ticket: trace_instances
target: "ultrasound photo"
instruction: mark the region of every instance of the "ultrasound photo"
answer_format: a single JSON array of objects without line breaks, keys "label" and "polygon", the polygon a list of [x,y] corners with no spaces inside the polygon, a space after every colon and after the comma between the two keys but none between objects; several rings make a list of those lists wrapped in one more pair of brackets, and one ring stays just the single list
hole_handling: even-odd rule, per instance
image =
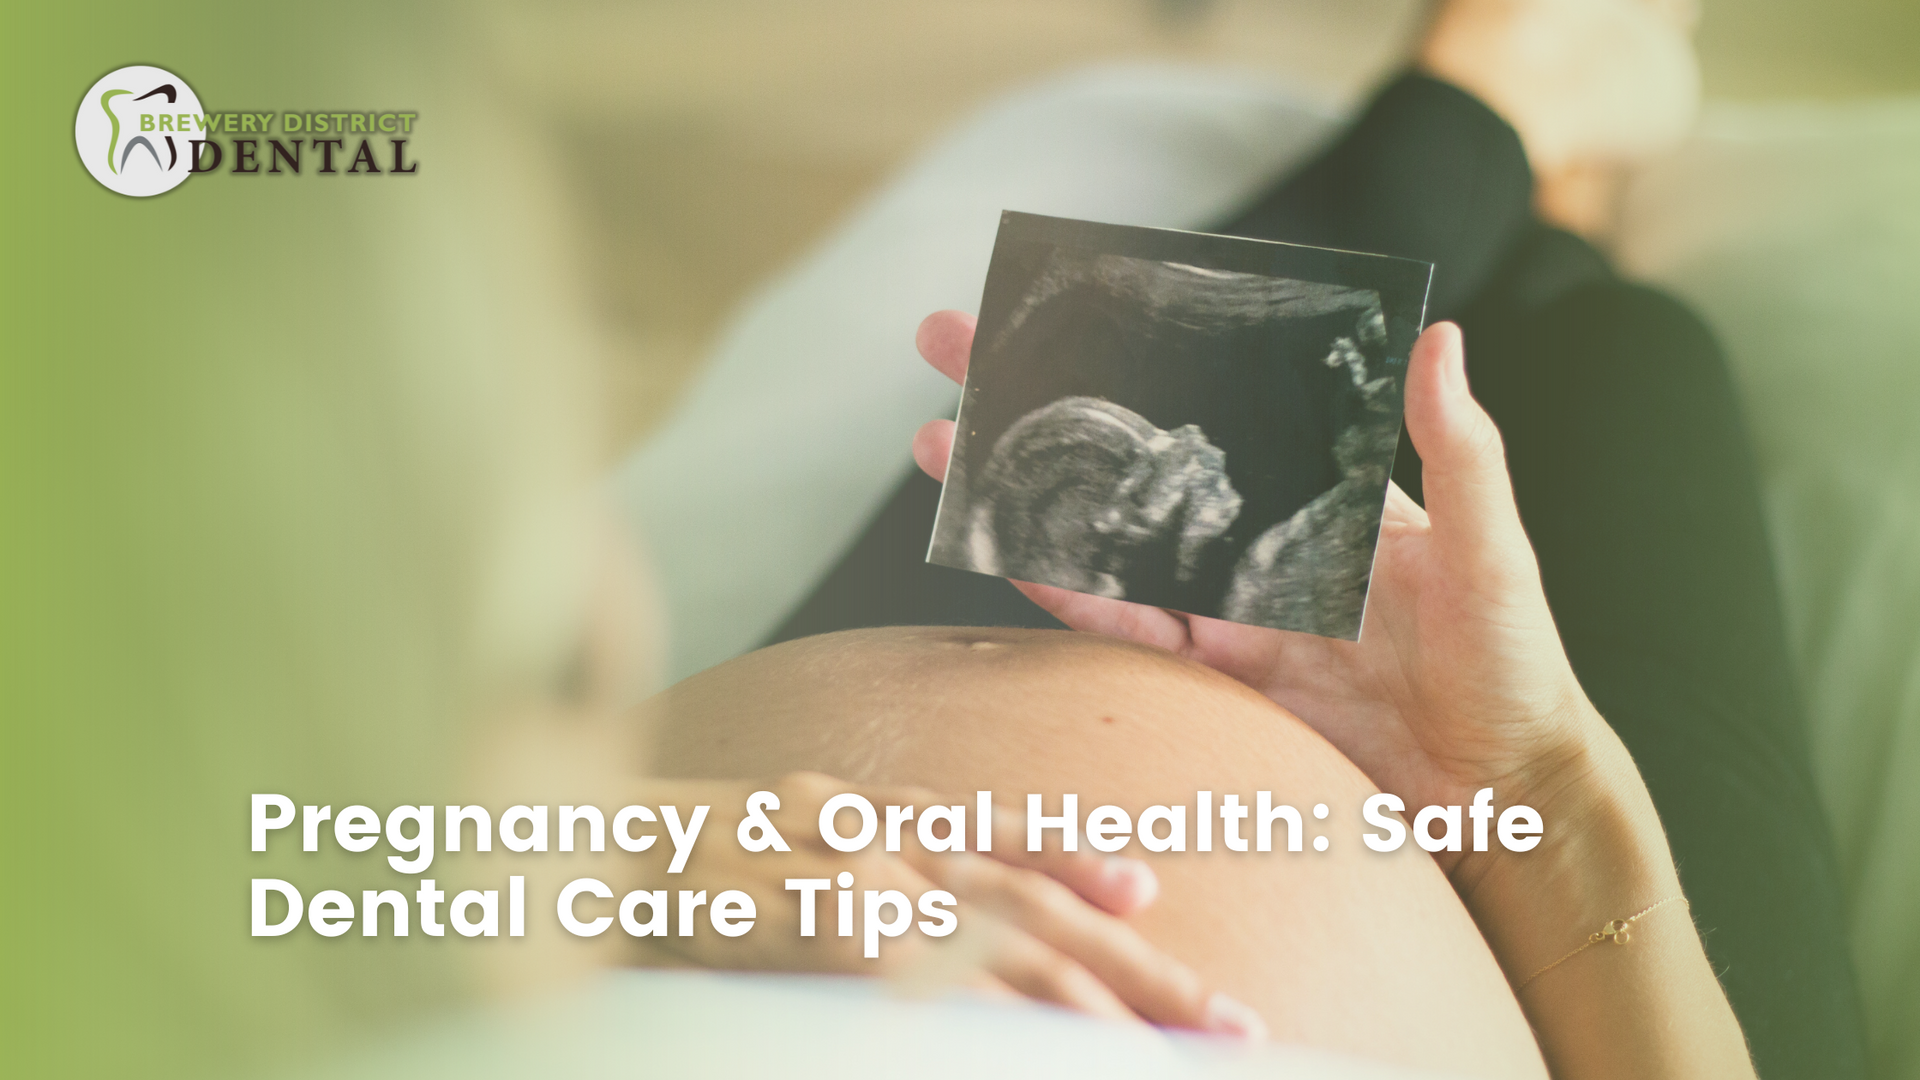
[{"label": "ultrasound photo", "polygon": [[1357,640],[1400,426],[1407,357],[1424,321],[1430,263],[1272,242],[1006,213],[996,240],[928,562],[1245,623]]}]

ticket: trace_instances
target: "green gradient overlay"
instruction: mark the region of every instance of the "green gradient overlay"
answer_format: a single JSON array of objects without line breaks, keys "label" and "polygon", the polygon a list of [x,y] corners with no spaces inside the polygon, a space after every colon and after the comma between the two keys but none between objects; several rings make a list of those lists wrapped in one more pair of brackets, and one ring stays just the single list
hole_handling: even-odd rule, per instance
[{"label": "green gradient overlay", "polygon": [[5,993],[0,1072],[10,1076],[220,1076],[308,1060],[461,1000],[469,988],[444,939],[318,941],[309,933],[256,941],[247,936],[247,878],[274,875],[358,890],[379,867],[310,855],[308,863],[247,852],[247,792],[276,789],[313,802],[434,801],[462,691],[449,673],[461,643],[442,616],[464,553],[442,537],[445,484],[428,469],[399,467],[419,438],[392,406],[408,339],[394,329],[414,298],[391,286],[395,258],[421,246],[391,228],[430,209],[433,165],[407,180],[202,176],[159,198],[123,198],[93,181],[77,158],[72,127],[85,90],[107,70],[151,62],[179,73],[210,107],[422,106],[418,86],[406,83],[432,37],[407,7],[345,4],[301,13],[269,5],[127,4],[6,6],[0,17],[1,69],[11,120],[0,178],[0,334],[0,767]]}]

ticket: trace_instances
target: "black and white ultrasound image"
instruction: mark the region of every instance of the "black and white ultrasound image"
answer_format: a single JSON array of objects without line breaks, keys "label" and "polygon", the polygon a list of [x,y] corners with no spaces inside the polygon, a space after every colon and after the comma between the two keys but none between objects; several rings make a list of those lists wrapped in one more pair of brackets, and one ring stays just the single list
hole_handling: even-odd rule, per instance
[{"label": "black and white ultrasound image", "polygon": [[1247,623],[1357,640],[1400,422],[1406,358],[1422,322],[1430,265],[1406,260],[1183,232],[1115,226],[1005,214],[991,265],[946,481],[928,558],[933,563]]}]

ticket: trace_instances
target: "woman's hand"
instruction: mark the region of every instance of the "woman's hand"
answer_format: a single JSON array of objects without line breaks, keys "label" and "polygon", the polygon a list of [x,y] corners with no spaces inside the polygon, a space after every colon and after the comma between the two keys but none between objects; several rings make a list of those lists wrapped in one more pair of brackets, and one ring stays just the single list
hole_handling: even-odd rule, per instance
[{"label": "woman's hand", "polygon": [[[1547,801],[1589,763],[1597,744],[1611,761],[1617,742],[1591,707],[1572,673],[1542,591],[1537,565],[1515,509],[1499,432],[1468,391],[1460,332],[1450,323],[1429,327],[1412,351],[1405,393],[1407,428],[1423,460],[1426,509],[1390,486],[1361,639],[1358,643],[1244,625],[1021,582],[1022,591],[1070,626],[1156,645],[1215,668],[1262,692],[1318,730],[1382,787],[1416,805],[1470,803],[1478,788],[1493,787],[1500,804]],[[974,319],[960,312],[940,312],[922,322],[917,344],[929,363],[957,381],[964,377],[973,336]],[[923,426],[913,443],[916,461],[936,479],[943,478],[955,428],[948,420]],[[1461,856],[1442,852],[1442,866],[1455,873]]]},{"label": "woman's hand", "polygon": [[[1579,688],[1558,637],[1514,503],[1499,432],[1468,391],[1460,331],[1446,322],[1427,329],[1412,351],[1405,395],[1406,426],[1423,461],[1426,509],[1390,487],[1360,642],[1246,626],[1029,584],[1021,590],[1069,625],[1157,645],[1216,668],[1259,690],[1318,730],[1382,787],[1415,805],[1467,805],[1478,788],[1493,787],[1500,804],[1531,804],[1548,823],[1542,845],[1523,855],[1499,850],[1436,854],[1517,990],[1554,1075],[1575,1080],[1626,1077],[1752,1077],[1744,1040],[1695,933],[1676,904],[1635,933],[1632,957],[1580,957],[1532,979],[1597,927],[1679,896],[1680,885],[1657,813],[1628,753]],[[917,335],[923,356],[955,380],[964,377],[974,326],[971,316],[944,311],[926,319]],[[935,420],[915,436],[915,459],[936,478],[943,476],[954,425]]]},{"label": "woman's hand", "polygon": [[[727,781],[649,781],[645,802],[711,806],[711,815],[683,873],[668,875],[663,857],[628,861],[633,877],[614,886],[617,895],[627,889],[741,890],[753,897],[757,918],[753,932],[734,939],[713,934],[641,939],[641,964],[687,962],[714,968],[882,974],[909,986],[961,985],[996,993],[1019,994],[1097,1016],[1252,1038],[1264,1036],[1264,1024],[1250,1008],[1206,988],[1192,970],[1151,945],[1120,918],[1151,904],[1159,886],[1149,866],[1137,860],[1084,853],[1026,852],[1024,814],[996,806],[991,853],[932,853],[919,846],[913,825],[900,830],[900,852],[887,853],[879,839],[857,854],[835,851],[821,840],[817,820],[826,801],[843,792],[858,792],[877,807],[966,803],[921,789],[852,786],[815,773],[795,773],[762,785]],[[929,890],[946,890],[956,898],[957,929],[951,937],[933,938],[912,929],[881,941],[877,960],[864,957],[863,898],[866,891],[897,890],[912,903]],[[788,879],[837,880],[842,871],[852,874],[855,934],[838,933],[837,888],[815,893],[814,936],[800,937],[800,894],[786,888]],[[760,789],[777,794],[780,808],[765,812],[791,850],[744,851],[734,839],[750,794]],[[926,919],[916,906],[911,920]]]}]

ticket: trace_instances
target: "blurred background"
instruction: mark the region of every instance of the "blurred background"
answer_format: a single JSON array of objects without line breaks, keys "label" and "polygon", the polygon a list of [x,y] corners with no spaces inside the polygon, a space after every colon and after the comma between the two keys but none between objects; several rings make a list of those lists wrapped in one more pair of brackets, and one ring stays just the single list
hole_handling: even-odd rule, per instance
[{"label": "blurred background", "polygon": [[[623,701],[656,684],[661,640],[647,604],[609,583],[604,483],[624,455],[667,422],[728,330],[948,132],[992,102],[1085,66],[1148,61],[1238,73],[1335,112],[1401,64],[1427,5],[1411,0],[660,0],[549,3],[252,5],[185,0],[169,5],[97,3],[0,9],[0,81],[10,104],[0,196],[0,920],[9,1075],[194,1076],[278,1072],[406,1033],[485,997],[486,975],[460,943],[246,938],[246,878],[298,876],[350,889],[385,874],[359,862],[246,854],[246,793],[267,790],[338,804],[494,800],[480,773],[489,731],[561,698],[614,593],[626,619]],[[1623,259],[1702,304],[1736,356],[1794,356],[1747,369],[1827,791],[1842,838],[1879,1077],[1920,1079],[1920,522],[1919,360],[1902,310],[1920,274],[1920,7],[1909,0],[1708,0],[1698,35],[1712,136],[1686,169],[1649,176]],[[420,113],[417,178],[202,177],[157,200],[124,199],[95,186],[73,156],[77,97],[104,72],[135,62],[181,73],[210,110],[408,109]],[[1740,216],[1719,195],[1730,180],[1764,174]]]},{"label": "blurred background", "polygon": [[[887,0],[767,0],[743,2],[660,1],[633,4],[573,3],[486,9],[485,30],[513,85],[550,122],[598,314],[609,328],[614,432],[623,439],[647,431],[735,306],[757,285],[784,268],[936,136],[997,96],[1051,75],[1099,62],[1164,60],[1235,69],[1280,80],[1323,102],[1349,103],[1403,59],[1425,15],[1423,0],[972,0],[904,4]],[[1708,98],[1724,101],[1845,100],[1920,93],[1920,5],[1894,0],[1845,0],[1812,6],[1783,0],[1709,1],[1697,37]]]}]

